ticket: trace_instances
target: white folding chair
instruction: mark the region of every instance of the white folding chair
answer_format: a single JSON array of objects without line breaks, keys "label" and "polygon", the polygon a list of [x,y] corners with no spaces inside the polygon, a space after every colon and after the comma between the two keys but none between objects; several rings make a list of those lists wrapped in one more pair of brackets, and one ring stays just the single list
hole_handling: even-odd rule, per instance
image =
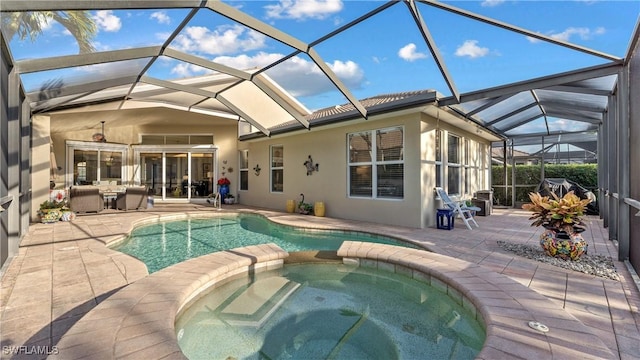
[{"label": "white folding chair", "polygon": [[460,217],[470,231],[472,228],[470,223],[472,223],[477,227],[479,227],[478,223],[474,220],[473,211],[478,211],[482,210],[478,207],[472,206],[467,206],[464,201],[456,201],[450,198],[448,194],[441,188],[436,188],[437,193],[445,205],[454,212],[454,217],[456,214]]}]

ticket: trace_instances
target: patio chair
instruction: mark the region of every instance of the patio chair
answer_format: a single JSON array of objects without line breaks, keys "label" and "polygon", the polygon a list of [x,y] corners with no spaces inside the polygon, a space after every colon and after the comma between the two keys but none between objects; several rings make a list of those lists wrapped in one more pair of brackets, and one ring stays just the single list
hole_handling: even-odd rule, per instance
[{"label": "patio chair", "polygon": [[69,191],[69,206],[72,211],[77,213],[96,212],[101,212],[104,208],[104,198],[98,187],[90,186],[72,186]]},{"label": "patio chair", "polygon": [[464,201],[456,201],[450,198],[446,191],[441,188],[436,188],[437,193],[447,208],[453,210],[454,216],[459,216],[465,224],[470,231],[472,228],[470,223],[472,223],[477,227],[479,227],[478,223],[474,220],[473,212],[482,210],[481,208],[473,206],[467,206]]},{"label": "patio chair", "polygon": [[125,210],[134,209],[147,209],[148,189],[144,186],[133,186],[126,188],[125,192],[118,194],[116,200],[116,209],[121,209]]}]

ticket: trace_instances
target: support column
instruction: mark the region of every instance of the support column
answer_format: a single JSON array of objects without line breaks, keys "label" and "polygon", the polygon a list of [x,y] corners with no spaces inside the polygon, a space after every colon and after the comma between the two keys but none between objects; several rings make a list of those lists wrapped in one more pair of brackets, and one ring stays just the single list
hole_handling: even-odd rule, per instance
[{"label": "support column", "polygon": [[[640,98],[640,30],[637,29],[632,45],[632,49],[630,52],[629,61],[625,68],[628,77],[627,82],[627,92],[626,96],[628,103],[628,113],[629,139],[640,139],[640,102],[631,100]],[[628,225],[629,229],[629,261],[636,271],[640,273],[640,216],[636,216],[638,210],[634,208],[630,208],[629,221]],[[632,141],[629,146],[629,197],[636,200],[640,200],[640,162],[640,144],[636,141]]]},{"label": "support column", "polygon": [[618,186],[618,164],[617,143],[616,145],[618,130],[616,127],[618,115],[617,113],[616,98],[615,96],[609,96],[609,117],[607,123],[607,171],[606,175],[608,179],[607,183],[608,187],[609,197],[607,198],[609,234],[609,240],[618,240],[617,225],[618,218],[617,215],[618,209],[616,196],[619,198],[617,184]]},{"label": "support column", "polygon": [[512,207],[515,208],[516,206],[516,164],[514,154],[514,142],[515,141],[511,140],[511,146],[510,144],[511,152],[510,150],[511,158],[511,174],[512,172],[511,181],[512,179],[511,184],[512,192],[511,196],[512,200]]},{"label": "support column", "polygon": [[0,215],[0,263],[3,267],[11,258],[17,254],[22,231],[21,210],[20,202],[21,194],[20,187],[21,165],[21,112],[24,99],[21,92],[20,79],[13,66],[3,37],[1,42],[2,66],[0,73],[1,81],[1,87],[0,138],[0,143],[3,147],[0,151],[0,201],[2,208]]},{"label": "support column", "polygon": [[616,97],[617,101],[617,128],[618,164],[618,189],[619,197],[617,202],[618,210],[617,235],[618,243],[618,260],[625,260],[629,258],[629,209],[624,199],[629,197],[629,148],[630,144],[629,137],[629,116],[628,107],[629,103],[628,90],[628,72],[624,69],[619,72]]},{"label": "support column", "polygon": [[605,189],[605,173],[606,169],[604,165],[604,158],[605,148],[603,145],[604,142],[605,126],[604,124],[607,120],[608,113],[605,113],[603,123],[599,124],[597,135],[597,182],[598,186],[597,195],[599,214],[600,219],[603,219],[605,229],[607,225],[607,218],[605,218],[606,206],[605,195],[605,191],[602,190]]}]

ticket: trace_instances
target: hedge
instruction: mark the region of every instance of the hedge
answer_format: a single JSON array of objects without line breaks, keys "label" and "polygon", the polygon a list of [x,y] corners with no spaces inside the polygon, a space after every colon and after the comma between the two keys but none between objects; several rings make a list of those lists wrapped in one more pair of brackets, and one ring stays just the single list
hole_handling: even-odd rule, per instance
[{"label": "hedge", "polygon": [[[594,192],[597,188],[597,164],[570,164],[566,165],[556,164],[547,164],[544,168],[546,178],[564,178],[573,181]],[[541,169],[540,165],[516,165],[516,202],[529,202],[528,193],[535,190],[541,180]],[[512,174],[511,165],[507,166],[507,182],[508,186],[505,194],[505,185],[504,166],[495,164],[492,168],[492,186],[494,189],[494,196],[496,204],[511,206],[511,180]]]}]

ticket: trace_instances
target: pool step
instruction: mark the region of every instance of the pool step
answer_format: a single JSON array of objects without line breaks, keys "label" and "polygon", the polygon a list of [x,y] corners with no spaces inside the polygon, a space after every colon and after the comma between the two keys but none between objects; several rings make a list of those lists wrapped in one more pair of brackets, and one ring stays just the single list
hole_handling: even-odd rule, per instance
[{"label": "pool step", "polygon": [[292,293],[296,291],[300,285],[285,278],[277,276],[257,281],[249,286],[234,299],[220,310],[220,318],[231,325],[259,327],[266,321]]}]

